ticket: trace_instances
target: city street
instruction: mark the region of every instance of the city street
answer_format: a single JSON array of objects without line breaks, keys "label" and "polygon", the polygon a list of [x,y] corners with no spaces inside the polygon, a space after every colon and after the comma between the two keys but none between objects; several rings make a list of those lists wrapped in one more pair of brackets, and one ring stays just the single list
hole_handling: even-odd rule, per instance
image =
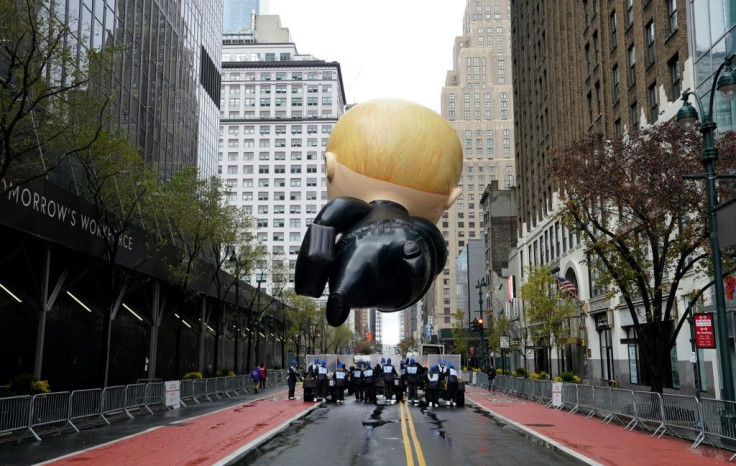
[{"label": "city street", "polygon": [[344,405],[288,400],[283,387],[275,387],[254,395],[247,395],[138,418],[80,432],[45,436],[42,442],[25,441],[0,445],[0,465],[45,464],[146,464],[167,465],[172,464],[308,465],[329,463],[333,465],[406,465],[566,464],[677,464],[700,465],[727,464],[731,453],[706,446],[690,449],[691,442],[665,436],[659,439],[641,431],[628,432],[620,425],[603,423],[598,419],[556,410],[512,396],[468,386],[466,406],[431,408],[404,404],[380,405],[366,404],[347,397]]}]

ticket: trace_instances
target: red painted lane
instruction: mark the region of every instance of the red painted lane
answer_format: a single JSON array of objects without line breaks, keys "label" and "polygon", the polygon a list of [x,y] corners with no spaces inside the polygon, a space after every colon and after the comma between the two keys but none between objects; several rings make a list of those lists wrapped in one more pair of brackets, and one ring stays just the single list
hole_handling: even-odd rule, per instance
[{"label": "red painted lane", "polygon": [[91,465],[137,465],[145,464],[168,465],[188,465],[211,464],[226,456],[313,407],[314,403],[306,403],[301,400],[286,400],[286,390],[259,400],[245,402],[226,409],[191,419],[183,420],[177,424],[168,424],[145,433],[65,457],[47,464],[62,465],[80,464]]},{"label": "red painted lane", "polygon": [[691,448],[692,442],[665,436],[658,439],[643,431],[625,431],[624,426],[617,424],[603,424],[599,418],[587,419],[584,415],[574,414],[545,407],[539,404],[497,392],[490,393],[479,388],[468,388],[466,395],[468,399],[498,415],[515,422],[532,431],[537,432],[586,457],[605,465],[686,465],[690,466],[705,465],[730,464],[728,460],[733,453],[702,445],[695,449]]}]

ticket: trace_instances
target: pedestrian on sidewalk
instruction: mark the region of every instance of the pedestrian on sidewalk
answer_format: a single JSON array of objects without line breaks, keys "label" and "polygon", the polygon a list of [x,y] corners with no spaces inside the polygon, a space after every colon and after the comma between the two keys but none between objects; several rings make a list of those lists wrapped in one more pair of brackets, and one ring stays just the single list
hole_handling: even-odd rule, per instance
[{"label": "pedestrian on sidewalk", "polygon": [[266,387],[267,371],[264,363],[260,363],[259,369],[261,373],[261,388],[265,389]]},{"label": "pedestrian on sidewalk", "polygon": [[254,388],[254,392],[257,394],[261,379],[261,374],[259,366],[255,366],[252,370],[250,374],[250,376],[252,380]]},{"label": "pedestrian on sidewalk", "polygon": [[496,371],[494,366],[490,365],[487,372],[488,378],[488,390],[491,391],[495,391],[495,383]]},{"label": "pedestrian on sidewalk", "polygon": [[298,373],[296,360],[292,360],[290,364],[291,364],[288,370],[287,380],[288,390],[288,400],[295,400],[295,386],[298,379],[302,380],[302,377]]}]

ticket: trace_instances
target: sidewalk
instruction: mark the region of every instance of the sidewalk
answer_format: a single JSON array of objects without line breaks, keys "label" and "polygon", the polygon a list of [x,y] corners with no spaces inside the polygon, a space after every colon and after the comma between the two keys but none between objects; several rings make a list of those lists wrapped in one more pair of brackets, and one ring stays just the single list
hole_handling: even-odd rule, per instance
[{"label": "sidewalk", "polygon": [[733,452],[716,449],[703,444],[696,449],[691,448],[692,442],[665,436],[660,438],[652,437],[650,433],[638,430],[632,432],[624,430],[624,426],[617,424],[603,424],[599,418],[588,419],[583,415],[549,408],[534,402],[498,392],[489,392],[485,389],[467,386],[466,391],[466,400],[476,404],[496,418],[511,425],[554,448],[567,453],[590,464],[617,465],[668,465],[683,464],[689,466],[727,464]]},{"label": "sidewalk", "polygon": [[66,433],[56,437],[45,437],[42,443],[25,441],[18,445],[0,445],[0,465],[34,464],[75,465],[138,465],[142,464],[173,465],[198,464],[224,464],[273,436],[318,406],[313,403],[305,403],[300,399],[288,401],[287,390],[283,387],[268,389],[256,395],[246,395],[206,407],[191,415],[191,408],[114,423],[110,426],[83,430],[79,433]]}]

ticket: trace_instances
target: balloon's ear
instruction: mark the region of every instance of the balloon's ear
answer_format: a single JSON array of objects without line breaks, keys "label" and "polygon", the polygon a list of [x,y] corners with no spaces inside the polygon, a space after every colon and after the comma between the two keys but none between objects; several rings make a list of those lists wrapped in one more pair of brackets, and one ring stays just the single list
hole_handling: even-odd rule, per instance
[{"label": "balloon's ear", "polygon": [[334,153],[330,152],[325,152],[325,171],[328,181],[332,182],[336,171],[337,165],[337,161]]},{"label": "balloon's ear", "polygon": [[455,202],[459,196],[462,192],[462,189],[456,186],[449,195],[447,201],[446,200],[445,210],[449,209]]}]

